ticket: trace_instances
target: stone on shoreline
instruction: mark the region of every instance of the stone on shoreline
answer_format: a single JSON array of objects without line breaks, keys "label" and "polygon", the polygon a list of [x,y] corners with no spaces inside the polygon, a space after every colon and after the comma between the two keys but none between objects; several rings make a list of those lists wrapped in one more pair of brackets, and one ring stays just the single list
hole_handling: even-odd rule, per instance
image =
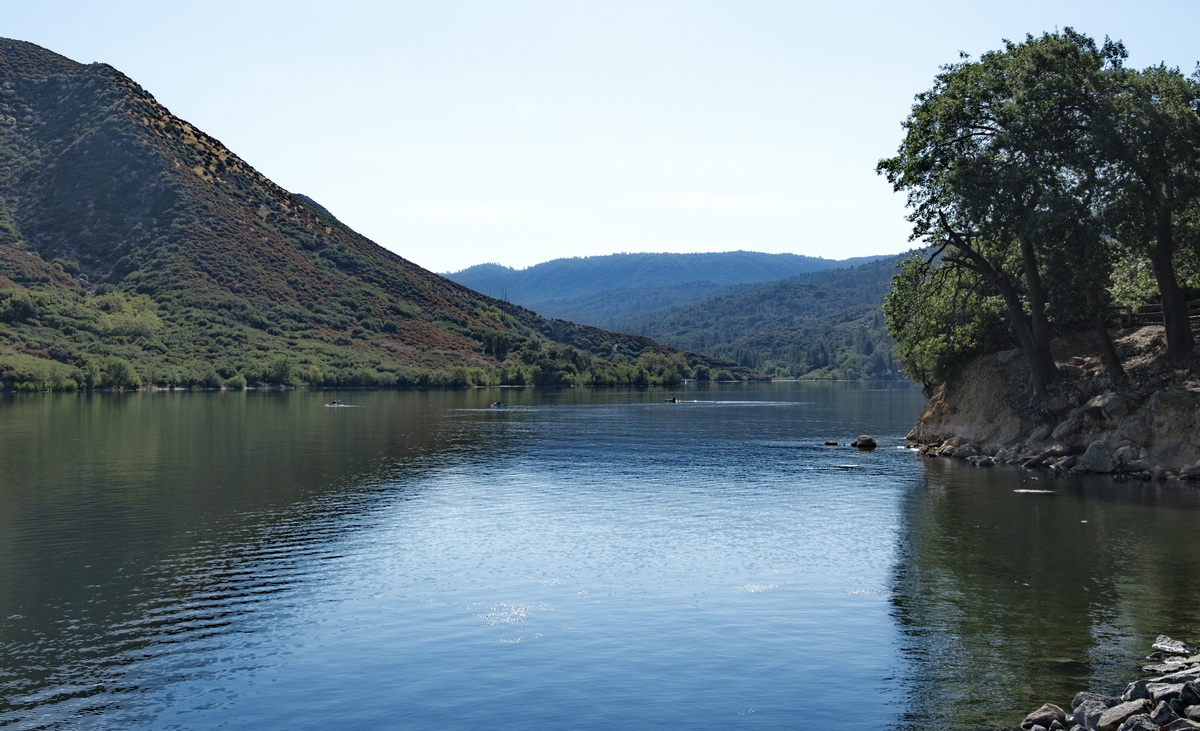
[{"label": "stone on shoreline", "polygon": [[[1177,731],[1181,729],[1200,729],[1200,655],[1174,658],[1174,662],[1150,666],[1145,669],[1159,674],[1163,669],[1176,669],[1156,677],[1141,679],[1129,684],[1121,698],[1089,692],[1077,693],[1071,703],[1071,713],[1060,718],[1049,715],[1056,706],[1048,703],[1026,717],[1020,727],[1030,731],[1068,728],[1068,722],[1072,731]],[[1160,658],[1165,653],[1190,650],[1188,645],[1161,634],[1154,643],[1155,653],[1152,658]]]}]

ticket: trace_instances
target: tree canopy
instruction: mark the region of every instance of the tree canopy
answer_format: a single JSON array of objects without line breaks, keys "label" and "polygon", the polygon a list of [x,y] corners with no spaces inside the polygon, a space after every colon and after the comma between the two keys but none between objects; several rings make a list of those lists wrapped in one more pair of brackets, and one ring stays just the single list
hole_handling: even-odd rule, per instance
[{"label": "tree canopy", "polygon": [[[1141,72],[1125,68],[1125,46],[1107,39],[1101,44],[1069,28],[1016,42],[974,60],[966,56],[942,68],[931,89],[917,96],[897,155],[880,161],[877,170],[908,197],[914,237],[928,246],[896,276],[885,310],[907,372],[926,383],[941,379],[957,358],[1011,337],[1025,352],[1035,393],[1042,397],[1059,374],[1050,350],[1050,330],[1054,324],[1089,325],[1102,337],[1109,373],[1115,382],[1124,378],[1107,333],[1113,260],[1148,258],[1163,306],[1170,358],[1189,357],[1192,344],[1184,293],[1174,274],[1186,220],[1194,220],[1200,190],[1196,156],[1200,148],[1200,83],[1162,65]],[[1003,312],[1008,332],[999,327],[996,313]]]}]

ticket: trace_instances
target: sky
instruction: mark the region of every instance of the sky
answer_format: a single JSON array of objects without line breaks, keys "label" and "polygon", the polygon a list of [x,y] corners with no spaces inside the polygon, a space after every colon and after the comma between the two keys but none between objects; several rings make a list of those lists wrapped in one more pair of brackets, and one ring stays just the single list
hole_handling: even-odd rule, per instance
[{"label": "sky", "polygon": [[878,160],[895,154],[915,95],[930,88],[940,65],[1002,47],[1003,42],[1070,26],[1099,40],[1107,36],[1124,41],[1134,68],[1164,63],[1191,74],[1200,58],[1200,1],[1012,0],[1008,2],[741,0],[604,0],[337,0],[207,0],[201,4],[135,0],[40,0],[8,3],[0,18],[0,36],[29,41],[81,62],[107,62],[135,80],[176,115],[210,134],[279,185],[312,198],[373,241],[434,272],[450,272],[488,261],[519,268],[557,258],[631,252],[707,252],[743,250],[843,258],[900,252],[912,248],[903,197],[874,171]]}]

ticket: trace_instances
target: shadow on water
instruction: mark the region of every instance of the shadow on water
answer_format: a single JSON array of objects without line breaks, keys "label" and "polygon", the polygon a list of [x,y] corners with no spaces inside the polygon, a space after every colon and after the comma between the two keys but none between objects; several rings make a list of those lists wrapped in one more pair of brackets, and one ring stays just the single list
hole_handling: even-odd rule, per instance
[{"label": "shadow on water", "polygon": [[1200,545],[1190,539],[1200,513],[1200,492],[1188,483],[1117,481],[1107,477],[1061,478],[1009,468],[977,469],[957,460],[927,460],[925,477],[904,500],[901,538],[893,581],[893,614],[903,633],[903,651],[910,664],[906,728],[973,729],[1015,728],[1028,712],[1049,701],[1065,707],[1080,690],[1111,691],[1138,677],[1140,661],[1159,632],[1190,639],[1200,635]]},{"label": "shadow on water", "polygon": [[[368,392],[335,396],[360,408],[322,408],[330,393],[292,393],[160,393],[0,396],[0,726],[40,729],[126,704],[132,696],[180,677],[194,678],[220,669],[202,667],[225,640],[247,635],[299,609],[281,598],[302,583],[318,581],[326,566],[340,558],[340,545],[385,506],[421,497],[422,482],[412,478],[436,470],[484,439],[498,452],[521,434],[519,418],[470,421],[455,417],[458,409],[486,407],[485,394],[473,392]],[[229,642],[226,661],[236,664],[246,645]]]}]

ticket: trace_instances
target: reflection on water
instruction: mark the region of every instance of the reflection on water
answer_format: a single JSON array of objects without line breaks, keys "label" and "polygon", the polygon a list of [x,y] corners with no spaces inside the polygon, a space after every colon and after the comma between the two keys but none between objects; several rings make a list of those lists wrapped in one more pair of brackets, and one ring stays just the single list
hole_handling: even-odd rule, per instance
[{"label": "reflection on water", "polygon": [[1194,487],[1179,483],[1117,482],[1103,477],[1050,479],[1046,474],[1010,469],[980,470],[950,459],[928,461],[926,484],[906,495],[900,558],[895,567],[893,604],[905,635],[905,649],[912,661],[911,706],[906,718],[914,728],[994,728],[1014,725],[1044,702],[1068,703],[1079,690],[1110,691],[1138,677],[1139,661],[1159,632],[1194,638],[1200,628],[1200,547],[1186,538],[1200,516],[1200,497]]},{"label": "reflection on water", "polygon": [[[845,727],[850,703],[856,728],[991,728],[1009,725],[1045,700],[1064,702],[1082,687],[1121,682],[1149,639],[1161,631],[1185,637],[1195,630],[1197,550],[1185,539],[1198,507],[1191,488],[1100,480],[1039,482],[1033,474],[922,460],[898,448],[922,401],[914,389],[874,389],[854,384],[760,384],[690,389],[313,393],[202,393],[0,397],[0,727],[13,728],[579,727]],[[872,453],[822,445],[826,438],[848,443],[860,433],[873,433],[883,446]],[[356,408],[324,408],[332,397]]]}]

